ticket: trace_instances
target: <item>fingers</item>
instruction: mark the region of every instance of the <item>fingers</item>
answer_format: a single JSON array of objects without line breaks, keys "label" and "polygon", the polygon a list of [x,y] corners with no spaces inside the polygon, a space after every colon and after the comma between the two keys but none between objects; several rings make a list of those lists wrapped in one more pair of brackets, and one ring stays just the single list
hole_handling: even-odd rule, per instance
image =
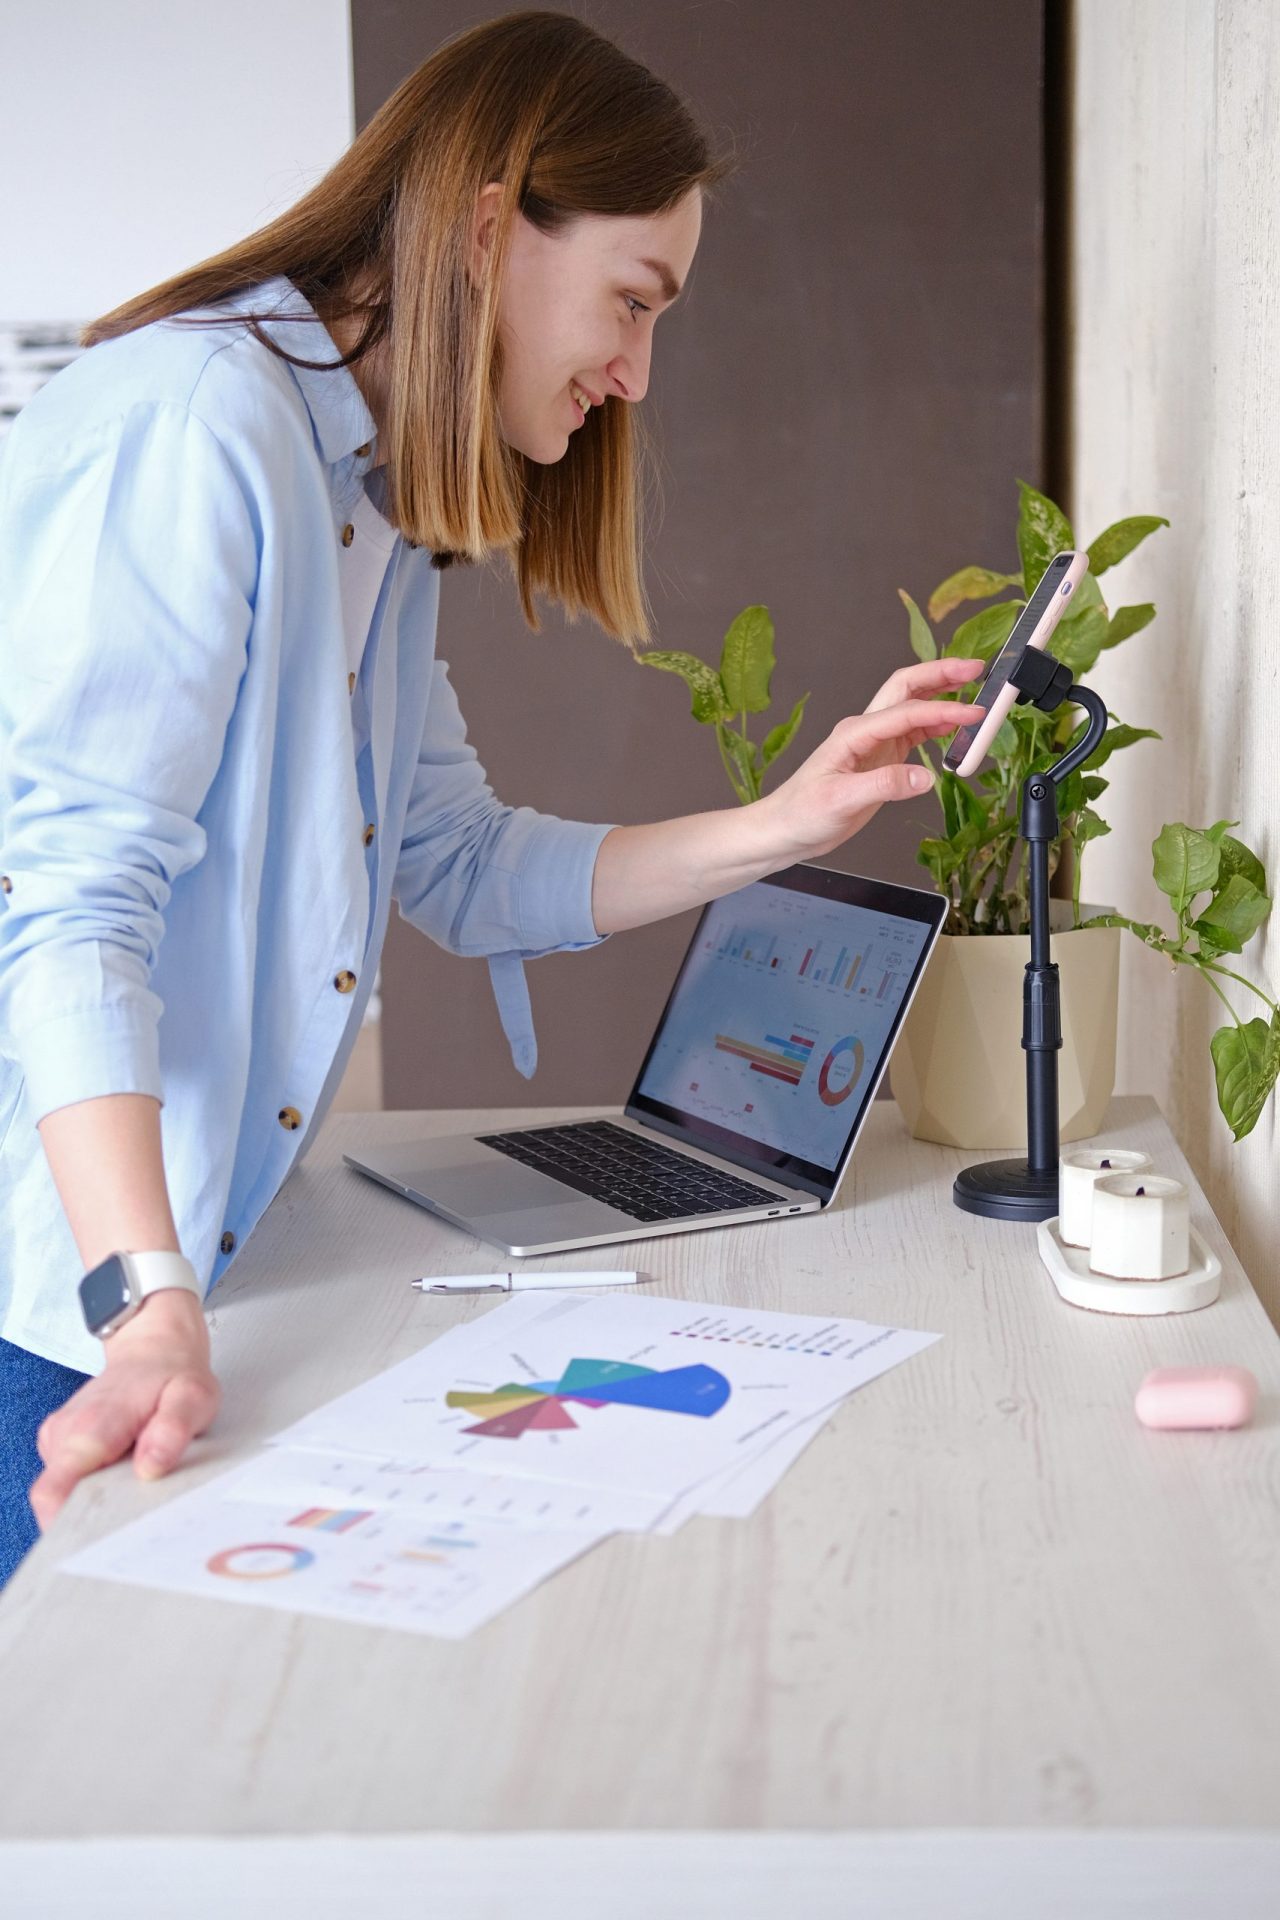
[{"label": "fingers", "polygon": [[212,1423],[217,1407],[217,1388],[212,1376],[189,1373],[175,1376],[163,1388],[155,1411],[140,1433],[135,1446],[135,1469],[139,1477],[148,1480],[163,1476],[176,1466],[192,1440]]},{"label": "fingers", "polygon": [[122,1457],[132,1443],[138,1422],[132,1406],[104,1392],[95,1381],[44,1422],[37,1437],[37,1447],[46,1469],[32,1486],[29,1499],[40,1529],[46,1529],[81,1478]]},{"label": "fingers", "polygon": [[850,812],[889,801],[914,798],[934,786],[934,777],[929,770],[918,764],[894,763],[851,776],[847,799]]},{"label": "fingers", "polygon": [[839,723],[833,733],[841,744],[854,753],[863,752],[875,745],[906,739],[915,734],[925,737],[947,733],[985,717],[986,709],[980,705],[910,698],[888,707],[849,717]]},{"label": "fingers", "polygon": [[868,707],[867,712],[877,712],[908,698],[952,690],[980,677],[986,663],[979,658],[944,658],[932,661],[909,664],[895,671],[886,681]]},{"label": "fingers", "polygon": [[210,1426],[218,1407],[219,1389],[213,1374],[203,1367],[173,1368],[168,1364],[162,1369],[132,1368],[128,1378],[116,1379],[110,1368],[84,1388],[42,1424],[36,1443],[45,1468],[29,1492],[30,1505],[42,1531],[48,1528],[80,1480],[134,1450],[136,1471],[144,1479],[155,1479],[175,1468],[193,1438]]}]

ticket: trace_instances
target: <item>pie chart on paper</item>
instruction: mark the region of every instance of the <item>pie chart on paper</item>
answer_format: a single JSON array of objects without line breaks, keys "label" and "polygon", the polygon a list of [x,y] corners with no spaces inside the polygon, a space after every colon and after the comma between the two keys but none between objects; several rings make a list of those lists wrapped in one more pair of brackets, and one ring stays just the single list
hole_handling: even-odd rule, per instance
[{"label": "pie chart on paper", "polygon": [[700,1364],[660,1370],[612,1360],[573,1358],[556,1381],[510,1383],[489,1391],[453,1390],[446,1395],[446,1404],[476,1416],[476,1423],[463,1429],[467,1433],[493,1438],[516,1439],[528,1432],[573,1429],[579,1426],[569,1409],[572,1404],[594,1408],[621,1404],[661,1413],[707,1418],[715,1414],[730,1398],[730,1382],[716,1370]]}]

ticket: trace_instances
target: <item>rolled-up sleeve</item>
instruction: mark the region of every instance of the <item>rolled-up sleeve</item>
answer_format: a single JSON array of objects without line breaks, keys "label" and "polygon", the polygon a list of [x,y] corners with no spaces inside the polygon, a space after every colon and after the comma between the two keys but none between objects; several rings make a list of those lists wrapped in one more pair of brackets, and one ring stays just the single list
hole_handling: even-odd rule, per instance
[{"label": "rolled-up sleeve", "polygon": [[33,1118],[79,1100],[116,1092],[162,1093],[159,1066],[160,1001],[149,988],[173,883],[201,859],[206,841],[198,816],[218,767],[247,656],[259,559],[255,520],[229,454],[199,417],[178,403],[137,404],[57,447],[24,441],[22,458],[0,469],[0,509],[6,520],[0,567],[0,865],[5,877],[0,913],[0,1044],[23,1068]]},{"label": "rolled-up sleeve", "polygon": [[445,663],[437,661],[397,868],[395,890],[401,916],[449,951],[488,958],[499,1009],[518,1070],[531,1075],[537,1056],[521,962],[555,951],[582,949],[602,942],[591,914],[592,883],[598,849],[612,825],[563,820],[526,807],[514,808],[498,802],[470,744]]},{"label": "rolled-up sleeve", "polygon": [[397,868],[395,889],[401,915],[445,948],[458,954],[483,955],[514,951],[529,959],[547,952],[597,944],[601,940],[591,916],[591,892],[596,852],[612,826],[564,820],[525,807],[513,808],[497,801],[470,743],[445,663],[437,661]]}]

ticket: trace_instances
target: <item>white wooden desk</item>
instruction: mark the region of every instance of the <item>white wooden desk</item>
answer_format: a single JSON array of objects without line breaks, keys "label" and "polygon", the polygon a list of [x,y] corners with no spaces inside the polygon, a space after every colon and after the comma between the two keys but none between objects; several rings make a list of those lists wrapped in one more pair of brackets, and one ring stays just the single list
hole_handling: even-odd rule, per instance
[{"label": "white wooden desk", "polygon": [[[66,1554],[250,1452],[286,1423],[488,1305],[412,1292],[415,1274],[491,1269],[495,1254],[340,1166],[352,1144],[532,1116],[375,1114],[334,1118],[210,1303],[225,1408],[192,1470],[151,1488],[120,1467],[87,1483],[0,1601],[0,1840],[81,1841],[41,1851],[0,1845],[0,1882],[27,1890],[13,1915],[42,1912],[34,1890],[91,1871],[99,1900],[77,1911],[110,1914],[111,1858],[131,1882],[128,1913],[148,1914],[129,1851],[173,1837],[238,1836],[243,1849],[205,1848],[187,1899],[156,1913],[230,1911],[210,1892],[234,1858],[257,1859],[234,1896],[250,1914],[277,1861],[310,1916],[358,1910],[326,1903],[363,1858],[362,1914],[379,1913],[380,1873],[454,1890],[445,1905],[386,1906],[385,1912],[571,1914],[581,1873],[611,1913],[789,1913],[998,1915],[1280,1913],[1280,1344],[1153,1102],[1116,1100],[1104,1134],[1191,1182],[1194,1218],[1225,1266],[1220,1302],[1196,1314],[1130,1321],[1061,1304],[1035,1253],[1034,1228],[976,1220],[951,1206],[950,1182],[967,1155],[910,1140],[892,1102],[877,1105],[838,1207],[825,1215],[591,1251],[544,1265],[642,1265],[667,1293],[724,1304],[846,1314],[941,1332],[940,1343],[851,1398],[751,1522],[694,1520],[672,1539],[616,1536],[469,1640],[455,1644],[59,1576]],[[1149,1434],[1133,1418],[1133,1391],[1151,1366],[1206,1361],[1249,1365],[1262,1387],[1255,1425],[1236,1434]],[[1077,1874],[1103,1874],[1113,1903],[1077,1888]],[[295,1912],[280,1893],[261,1911]]]}]

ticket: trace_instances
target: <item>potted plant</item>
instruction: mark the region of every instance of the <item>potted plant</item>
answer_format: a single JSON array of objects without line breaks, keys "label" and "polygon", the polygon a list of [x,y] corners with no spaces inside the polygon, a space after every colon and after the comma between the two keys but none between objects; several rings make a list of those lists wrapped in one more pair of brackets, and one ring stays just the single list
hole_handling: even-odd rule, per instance
[{"label": "potted plant", "polygon": [[[1053,765],[1085,730],[1084,716],[1069,705],[1052,714],[1016,704],[996,737],[987,766],[971,784],[948,772],[927,745],[917,751],[935,775],[942,831],[923,840],[916,855],[950,903],[946,929],[908,1017],[891,1063],[891,1087],[915,1135],[962,1147],[1026,1148],[1021,989],[1030,919],[1018,817],[1023,780]],[[1214,1034],[1211,1046],[1219,1103],[1237,1140],[1251,1129],[1280,1072],[1280,1012],[1267,994],[1224,964],[1262,924],[1271,908],[1262,862],[1220,822],[1208,829],[1166,824],[1153,845],[1154,877],[1174,908],[1177,925],[1172,935],[1113,910],[1081,908],[1081,858],[1088,843],[1111,830],[1095,806],[1109,785],[1103,769],[1113,754],[1159,735],[1113,716],[1098,749],[1059,789],[1060,836],[1050,853],[1051,872],[1070,857],[1071,897],[1052,901],[1052,956],[1060,968],[1063,1044],[1059,1057],[1060,1135],[1064,1142],[1097,1132],[1114,1085],[1120,931],[1127,929],[1178,965],[1195,966],[1225,1002],[1233,1023]],[[921,660],[945,653],[989,659],[999,650],[1052,554],[1075,544],[1070,523],[1053,501],[1020,481],[1017,538],[1020,571],[1008,574],[965,566],[935,589],[925,615],[904,591],[910,643]],[[1049,650],[1083,679],[1102,656],[1151,625],[1156,610],[1150,603],[1108,609],[1098,580],[1167,520],[1137,515],[1107,528],[1088,548],[1090,568],[1070,613],[1058,624]],[[1240,1021],[1218,983],[1232,977],[1263,999],[1271,1018]],[[960,623],[941,649],[932,625],[977,599],[995,602]]]},{"label": "potted plant", "polygon": [[[1030,922],[1018,822],[1022,781],[1054,764],[1085,729],[1082,714],[1066,705],[1053,714],[1016,704],[997,735],[988,764],[971,785],[948,772],[928,743],[917,751],[934,776],[942,830],[922,840],[917,856],[950,906],[945,930],[890,1061],[892,1090],[916,1136],[968,1148],[1026,1148],[1021,993]],[[1050,851],[1051,872],[1070,856],[1071,897],[1052,901],[1052,953],[1060,971],[1064,1047],[1059,1056],[1060,1136],[1064,1142],[1096,1132],[1113,1089],[1120,943],[1125,928],[1178,965],[1196,967],[1232,1015],[1210,1042],[1219,1103],[1237,1141],[1250,1131],[1280,1075],[1280,1009],[1267,993],[1225,964],[1261,926],[1271,908],[1262,863],[1223,820],[1206,829],[1167,824],[1153,845],[1155,879],[1175,909],[1175,932],[1081,903],[1081,856],[1089,841],[1111,831],[1095,806],[1109,785],[1103,769],[1113,754],[1160,735],[1112,717],[1094,756],[1059,787],[1060,836]],[[740,803],[759,799],[766,773],[795,739],[809,695],[802,696],[785,719],[753,742],[749,717],[769,710],[776,638],[767,607],[755,605],[738,614],[725,636],[718,668],[688,652],[656,651],[637,656],[643,664],[680,675],[690,690],[694,720],[714,730],[722,763]],[[949,576],[928,599],[927,616],[902,589],[911,646],[920,660],[947,655],[990,659],[998,652],[1050,557],[1075,543],[1066,517],[1048,497],[1020,482],[1015,574],[970,565]],[[1083,679],[1101,656],[1151,625],[1156,609],[1148,603],[1108,609],[1097,580],[1167,520],[1141,515],[1108,527],[1089,547],[1090,570],[1052,639],[1050,651]],[[1263,1000],[1269,1016],[1240,1021],[1219,982],[1232,978]],[[941,646],[935,627],[970,601],[994,603],[963,620]],[[970,700],[969,687],[946,697]]]}]

